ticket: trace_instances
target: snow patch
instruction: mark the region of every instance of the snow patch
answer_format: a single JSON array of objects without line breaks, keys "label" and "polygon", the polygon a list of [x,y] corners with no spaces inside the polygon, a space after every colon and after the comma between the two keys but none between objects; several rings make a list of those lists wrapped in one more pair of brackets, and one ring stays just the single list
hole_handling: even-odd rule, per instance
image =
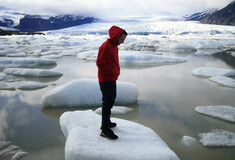
[{"label": "snow patch", "polygon": [[90,110],[85,111],[65,112],[60,118],[60,124],[62,131],[67,139],[65,147],[65,160],[90,159],[115,160],[128,160],[132,159],[137,160],[180,160],[177,156],[155,132],[149,128],[139,124],[130,121],[114,118],[111,120],[117,123],[117,127],[113,128],[114,132],[120,137],[116,140],[112,141],[107,139],[100,136],[100,132],[101,116],[97,114]]},{"label": "snow patch", "polygon": [[[42,102],[44,107],[57,108],[64,107],[68,108],[77,107],[97,107],[102,105],[102,95],[99,86],[98,80],[96,79],[79,79],[60,86],[53,89],[49,91],[43,95]],[[115,104],[123,105],[132,104],[136,102],[138,97],[138,87],[135,85],[130,83],[124,82],[117,82],[117,97],[115,101]]]},{"label": "snow patch", "polygon": [[199,106],[195,108],[195,111],[199,113],[214,117],[223,119],[224,120],[230,121],[231,122],[235,122],[235,107],[229,106]]}]

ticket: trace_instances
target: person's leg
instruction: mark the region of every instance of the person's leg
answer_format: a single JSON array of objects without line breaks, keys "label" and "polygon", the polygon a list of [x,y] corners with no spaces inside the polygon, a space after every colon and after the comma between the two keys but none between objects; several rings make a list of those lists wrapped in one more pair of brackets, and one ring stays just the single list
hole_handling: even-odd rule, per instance
[{"label": "person's leg", "polygon": [[116,92],[116,82],[100,82],[102,83],[98,83],[100,84],[100,88],[102,93],[102,102],[103,100],[102,107],[102,127],[104,127],[108,128],[110,123],[111,107],[112,109],[114,102],[115,104]]},{"label": "person's leg", "polygon": [[118,138],[113,132],[110,128],[111,127],[115,127],[116,125],[115,123],[111,123],[110,119],[111,111],[111,107],[112,109],[114,102],[115,104],[116,92],[116,82],[102,82],[100,83],[99,83],[102,94],[102,102],[103,100],[102,107],[102,119],[101,130],[102,128],[101,136],[103,136],[110,139],[116,139]]}]

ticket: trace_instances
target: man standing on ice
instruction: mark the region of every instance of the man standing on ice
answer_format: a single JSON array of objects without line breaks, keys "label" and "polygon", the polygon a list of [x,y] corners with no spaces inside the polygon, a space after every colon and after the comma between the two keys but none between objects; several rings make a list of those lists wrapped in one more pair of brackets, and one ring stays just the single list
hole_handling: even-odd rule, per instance
[{"label": "man standing on ice", "polygon": [[110,128],[116,127],[117,124],[110,121],[111,109],[113,106],[115,102],[116,94],[116,80],[117,80],[120,73],[120,69],[118,55],[118,48],[117,46],[124,42],[125,39],[127,35],[127,32],[121,28],[116,26],[112,26],[109,30],[109,34],[110,38],[108,39],[100,46],[97,59],[96,64],[98,68],[98,77],[100,89],[102,93],[102,120],[101,127],[102,133],[101,131],[100,136],[110,139],[117,139],[118,137]]}]

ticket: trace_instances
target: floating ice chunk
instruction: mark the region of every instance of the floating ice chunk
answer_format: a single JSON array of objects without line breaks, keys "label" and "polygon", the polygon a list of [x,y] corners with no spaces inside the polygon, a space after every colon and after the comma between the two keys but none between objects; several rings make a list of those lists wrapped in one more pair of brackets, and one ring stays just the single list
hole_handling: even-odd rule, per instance
[{"label": "floating ice chunk", "polygon": [[21,152],[17,152],[14,156],[13,155],[11,160],[17,160],[21,159],[29,154],[28,152],[20,151]]},{"label": "floating ice chunk", "polygon": [[202,114],[208,115],[214,117],[220,118],[228,121],[235,122],[235,107],[229,106],[199,106],[195,108],[195,111]]},{"label": "floating ice chunk", "polygon": [[28,153],[22,150],[17,146],[11,144],[11,142],[7,141],[8,142],[0,141],[0,159],[5,159],[18,160],[24,157],[30,153]]},{"label": "floating ice chunk", "polygon": [[55,71],[40,69],[32,69],[16,68],[5,68],[3,71],[4,73],[13,75],[18,76],[35,77],[55,77],[62,76],[63,74],[59,72]]},{"label": "floating ice chunk", "polygon": [[196,139],[192,137],[188,136],[183,136],[182,141],[185,146],[189,147],[195,144],[196,143]]},{"label": "floating ice chunk", "polygon": [[0,81],[4,81],[7,77],[8,75],[4,73],[0,73]]},{"label": "floating ice chunk", "polygon": [[57,55],[59,53],[55,51],[48,51],[46,52],[42,52],[41,55]]},{"label": "floating ice chunk", "polygon": [[[131,108],[126,107],[122,106],[113,106],[113,108],[111,110],[111,114],[116,115],[125,114],[131,111],[133,111],[133,109]],[[102,108],[98,108],[95,110],[95,114],[96,113],[101,115],[102,111]]]},{"label": "floating ice chunk", "polygon": [[26,57],[28,55],[24,52],[17,52],[19,53],[9,54],[6,56],[10,57]]},{"label": "floating ice chunk", "polygon": [[233,55],[231,56],[235,57],[235,52],[234,52],[230,54]]},{"label": "floating ice chunk", "polygon": [[191,70],[191,74],[198,76],[212,77],[213,76],[235,76],[235,70],[230,69],[214,68],[204,67],[200,67],[198,68],[197,68],[192,71]]},{"label": "floating ice chunk", "polygon": [[[65,108],[74,107],[97,107],[102,105],[102,96],[97,79],[80,79],[68,83],[64,85],[55,88],[49,91],[43,95],[42,102],[44,107],[50,107],[54,108],[67,107]],[[124,82],[117,82],[117,96],[116,101],[115,99],[116,104],[123,105],[132,104],[136,102],[137,101],[138,93],[138,87],[135,85],[130,83]]]},{"label": "floating ice chunk", "polygon": [[9,50],[3,50],[1,51],[0,52],[0,56],[5,56],[11,53],[11,51]]},{"label": "floating ice chunk", "polygon": [[231,78],[223,76],[214,76],[208,79],[211,81],[217,83],[224,86],[231,87],[235,88],[235,80]]},{"label": "floating ice chunk", "polygon": [[40,58],[53,59],[60,58],[64,56],[62,55],[44,55],[46,56],[41,56]]},{"label": "floating ice chunk", "polygon": [[174,44],[170,45],[170,49],[173,50],[185,52],[183,51],[194,51],[198,50],[194,47],[190,45],[183,43],[176,43],[178,44]]},{"label": "floating ice chunk", "polygon": [[218,147],[222,146],[233,147],[235,146],[235,134],[232,132],[227,131],[220,129],[215,129],[208,133],[200,133],[199,135],[200,139],[200,143],[201,143],[205,146]]},{"label": "floating ice chunk", "polygon": [[47,84],[37,82],[29,81],[27,82],[25,82],[19,85],[17,88],[21,90],[34,90],[44,88],[48,86]]},{"label": "floating ice chunk", "polygon": [[37,66],[48,65],[52,65],[56,64],[56,61],[51,59],[46,59],[30,58],[7,58],[3,57],[5,58],[0,58],[0,67],[30,67]]},{"label": "floating ice chunk", "polygon": [[0,90],[15,90],[15,87],[11,87],[9,86],[5,83],[0,81]]},{"label": "floating ice chunk", "polygon": [[165,143],[153,130],[144,126],[130,121],[114,118],[111,120],[117,123],[117,127],[113,128],[114,132],[120,137],[116,140],[112,141],[99,136],[100,130],[101,117],[97,114],[90,110],[85,111],[65,112],[60,118],[60,124],[62,131],[67,139],[65,147],[65,160],[91,159],[114,160],[180,160],[177,156]]},{"label": "floating ice chunk", "polygon": [[8,75],[4,73],[0,73],[0,81],[11,82],[21,81],[19,80],[21,79],[17,79],[14,75]]},{"label": "floating ice chunk", "polygon": [[198,50],[193,54],[198,55],[212,55],[219,52],[224,51],[221,49],[200,49]]},{"label": "floating ice chunk", "polygon": [[[122,63],[134,64],[151,65],[159,65],[171,63],[179,63],[186,62],[187,60],[183,58],[182,58],[167,56],[152,54],[150,54],[151,52],[130,51],[127,51],[121,50],[119,53],[119,62]],[[97,51],[85,51],[77,54],[77,58],[81,59],[92,60],[96,60],[97,56]]]}]

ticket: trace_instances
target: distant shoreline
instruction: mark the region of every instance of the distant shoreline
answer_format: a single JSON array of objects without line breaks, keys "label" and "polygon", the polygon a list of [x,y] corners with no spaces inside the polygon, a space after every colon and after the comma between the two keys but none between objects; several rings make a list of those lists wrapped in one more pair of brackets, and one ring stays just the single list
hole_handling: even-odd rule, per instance
[{"label": "distant shoreline", "polygon": [[0,36],[15,35],[46,35],[44,33],[36,32],[30,32],[32,33],[27,32],[23,32],[13,31],[9,31],[1,29],[0,30]]}]

